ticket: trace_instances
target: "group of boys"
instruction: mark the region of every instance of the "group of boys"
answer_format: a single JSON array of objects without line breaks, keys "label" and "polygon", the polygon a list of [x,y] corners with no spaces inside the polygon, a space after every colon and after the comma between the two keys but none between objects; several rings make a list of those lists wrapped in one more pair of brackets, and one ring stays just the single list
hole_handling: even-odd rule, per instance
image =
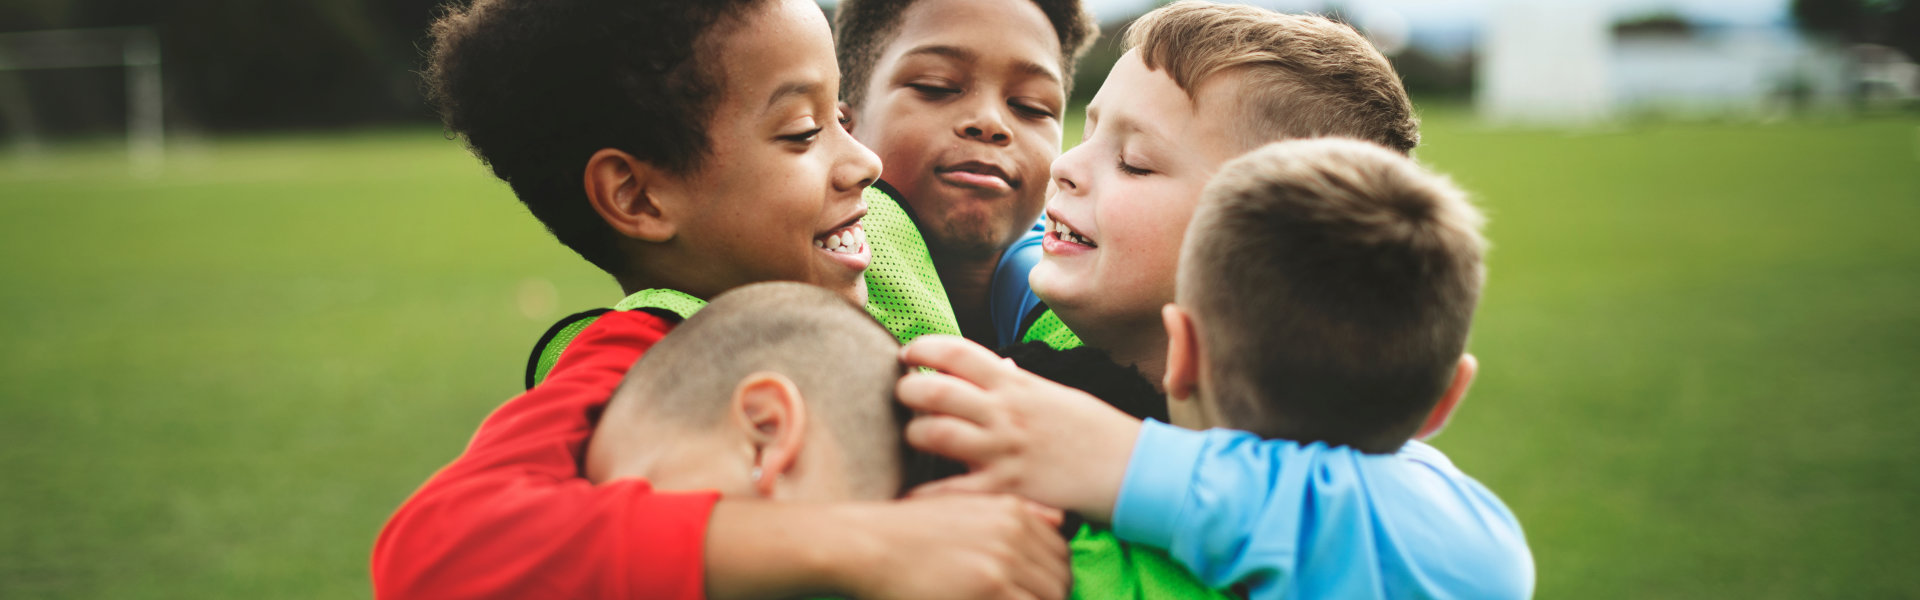
[{"label": "group of boys", "polygon": [[[1157,9],[1129,26],[1123,55],[1088,108],[1084,141],[1062,155],[1061,130],[1075,61],[1098,33],[1078,0],[840,0],[832,27],[811,0],[474,0],[437,21],[428,80],[446,122],[560,241],[615,278],[627,298],[556,324],[529,360],[528,391],[489,415],[462,455],[431,478],[391,518],[372,552],[375,595],[390,598],[768,598],[827,595],[869,598],[1342,597],[1525,598],[1533,588],[1532,558],[1512,512],[1422,439],[1444,426],[1478,369],[1464,347],[1484,276],[1479,214],[1456,188],[1408,158],[1419,137],[1411,103],[1388,62],[1351,28],[1325,19],[1189,0]],[[1089,353],[1165,397],[1151,411],[1048,381],[987,351],[1023,342]],[[962,473],[934,480],[927,455],[957,462]]]}]

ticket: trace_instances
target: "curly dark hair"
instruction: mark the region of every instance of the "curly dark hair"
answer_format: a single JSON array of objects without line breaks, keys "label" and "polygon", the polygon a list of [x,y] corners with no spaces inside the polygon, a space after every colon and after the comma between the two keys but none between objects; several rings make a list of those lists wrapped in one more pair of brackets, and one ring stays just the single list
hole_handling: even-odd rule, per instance
[{"label": "curly dark hair", "polygon": [[698,169],[709,147],[706,126],[721,88],[720,72],[711,62],[717,55],[706,35],[725,19],[736,19],[765,0],[474,0],[470,5],[450,4],[431,28],[432,49],[424,76],[428,96],[445,122],[559,240],[599,268],[619,276],[627,266],[615,233],[587,202],[582,181],[585,162],[601,148],[615,148],[676,174]]},{"label": "curly dark hair", "polygon": [[[839,0],[834,17],[836,52],[841,72],[841,96],[850,106],[861,107],[866,87],[883,50],[896,36],[903,16],[916,0]],[[1056,32],[1062,53],[1060,57],[1065,90],[1070,96],[1076,62],[1099,36],[1099,28],[1092,15],[1086,11],[1080,0],[1034,0]]]}]

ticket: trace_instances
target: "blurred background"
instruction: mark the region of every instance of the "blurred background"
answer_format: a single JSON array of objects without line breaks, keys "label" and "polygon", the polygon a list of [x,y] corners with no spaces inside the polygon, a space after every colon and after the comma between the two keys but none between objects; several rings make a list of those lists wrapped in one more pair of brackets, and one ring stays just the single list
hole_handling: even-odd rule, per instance
[{"label": "blurred background", "polygon": [[[367,559],[377,529],[413,488],[459,452],[483,416],[519,391],[527,351],[553,318],[616,301],[619,288],[552,240],[499,183],[439,127],[421,100],[416,72],[437,0],[7,0],[0,8],[0,474],[0,598],[366,597]],[[1909,541],[1920,535],[1920,235],[1920,0],[1302,0],[1265,3],[1280,10],[1321,12],[1357,25],[1396,63],[1423,114],[1422,161],[1463,183],[1492,216],[1491,280],[1472,345],[1485,369],[1460,417],[1436,444],[1510,503],[1529,533],[1543,598],[1918,597]],[[1080,68],[1077,101],[1089,99],[1118,53],[1115,31],[1156,1],[1088,0],[1108,33]],[[1069,118],[1066,144],[1080,140],[1078,114]]]}]

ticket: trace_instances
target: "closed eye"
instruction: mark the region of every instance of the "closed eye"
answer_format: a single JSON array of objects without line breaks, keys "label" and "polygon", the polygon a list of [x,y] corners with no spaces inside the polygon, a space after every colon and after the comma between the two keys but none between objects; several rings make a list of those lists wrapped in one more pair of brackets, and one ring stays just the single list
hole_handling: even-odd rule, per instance
[{"label": "closed eye", "polygon": [[782,141],[804,144],[809,144],[813,142],[823,130],[823,128],[817,127],[810,130],[796,134],[780,136],[778,139]]},{"label": "closed eye", "polygon": [[922,84],[908,84],[909,87],[920,93],[929,97],[943,97],[957,94],[961,91],[957,88],[936,85]]},{"label": "closed eye", "polygon": [[1057,116],[1055,112],[1051,109],[1036,105],[1031,105],[1018,102],[1010,102],[1009,104],[1018,112],[1029,117],[1042,118],[1053,118]]},{"label": "closed eye", "polygon": [[1123,173],[1135,176],[1142,176],[1152,174],[1152,170],[1141,168],[1131,165],[1123,157],[1117,160],[1117,168]]}]

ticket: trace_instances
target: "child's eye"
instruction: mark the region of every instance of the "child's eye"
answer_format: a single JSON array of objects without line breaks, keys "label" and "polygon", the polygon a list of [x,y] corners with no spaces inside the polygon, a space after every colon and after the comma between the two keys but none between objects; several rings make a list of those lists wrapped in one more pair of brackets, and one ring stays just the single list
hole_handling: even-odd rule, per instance
[{"label": "child's eye", "polygon": [[1054,111],[1043,106],[1014,102],[1009,104],[1018,112],[1031,117],[1042,118],[1052,118],[1056,116]]},{"label": "child's eye", "polygon": [[1136,176],[1142,176],[1152,174],[1152,170],[1137,167],[1127,163],[1124,157],[1120,157],[1117,162],[1118,170],[1126,174]]},{"label": "child's eye", "polygon": [[817,127],[805,132],[790,135],[780,136],[779,139],[783,141],[805,144],[813,142],[824,129]]},{"label": "child's eye", "polygon": [[957,88],[938,85],[926,84],[908,84],[909,87],[922,94],[931,97],[942,97],[957,94],[961,91]]}]

